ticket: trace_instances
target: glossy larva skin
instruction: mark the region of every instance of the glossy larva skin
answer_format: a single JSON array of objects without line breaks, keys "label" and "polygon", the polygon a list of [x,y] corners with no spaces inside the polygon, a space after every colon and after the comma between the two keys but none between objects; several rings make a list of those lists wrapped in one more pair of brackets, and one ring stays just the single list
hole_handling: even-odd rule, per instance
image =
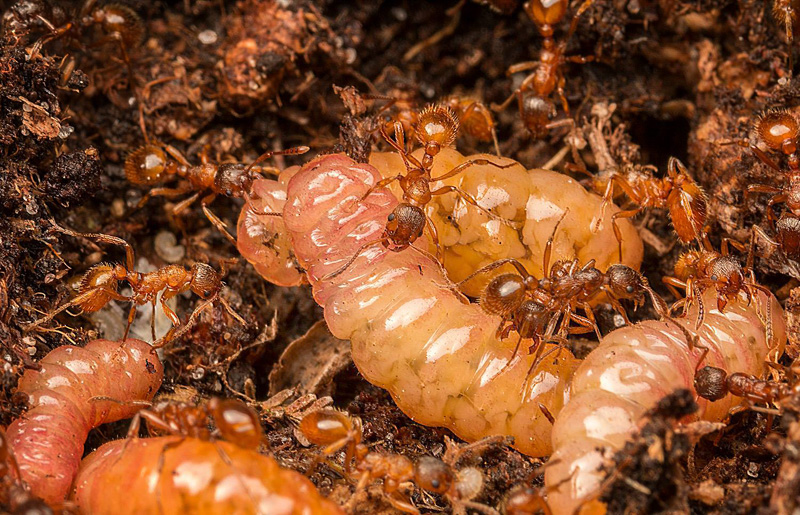
[{"label": "glossy larva skin", "polygon": [[[455,177],[432,185],[432,190],[445,184],[455,186],[472,195],[481,206],[504,218],[524,224],[522,228],[514,228],[492,219],[464,202],[455,203],[457,198],[453,193],[434,196],[428,208],[428,213],[436,225],[441,243],[445,249],[445,265],[452,280],[459,281],[481,267],[499,259],[512,258],[519,259],[534,276],[543,277],[542,265],[545,246],[559,220],[567,212],[560,224],[554,240],[552,262],[577,258],[581,264],[595,258],[597,268],[603,271],[618,262],[617,243],[611,224],[611,215],[619,210],[613,206],[607,209],[599,230],[592,233],[593,222],[601,212],[602,199],[564,174],[540,169],[526,170],[521,164],[502,170],[489,165],[470,167]],[[485,158],[499,164],[514,163],[511,159],[485,154],[464,156],[452,148],[445,148],[435,157],[431,175],[437,177],[469,159]],[[635,228],[626,220],[619,220],[624,243],[622,263],[638,270],[643,257],[643,244]],[[386,177],[404,172],[404,165],[398,153],[373,153],[369,161]],[[477,297],[491,277],[513,270],[504,267],[466,285],[464,292]],[[400,190],[396,183],[390,188],[399,196]]]},{"label": "glossy larva skin", "polygon": [[569,396],[567,385],[577,361],[566,351],[543,362],[525,391],[521,391],[533,357],[524,356],[503,369],[513,354],[516,339],[499,342],[494,335],[500,318],[486,315],[477,304],[467,304],[464,298],[447,287],[447,280],[437,263],[410,248],[396,253],[377,245],[360,255],[346,271],[331,280],[319,280],[345,263],[362,244],[380,238],[387,217],[398,201],[388,189],[378,190],[362,201],[363,194],[381,178],[377,170],[368,164],[358,164],[343,155],[325,155],[306,164],[289,183],[284,218],[298,260],[306,270],[317,302],[325,308],[325,318],[334,336],[351,340],[353,360],[367,380],[390,391],[401,410],[422,424],[448,427],[464,439],[473,440],[495,434],[514,435],[518,449],[538,457],[550,454],[550,424],[539,409],[539,403],[556,414]]},{"label": "glossy larva skin", "polygon": [[277,180],[261,179],[254,181],[248,202],[246,202],[239,216],[237,227],[237,248],[244,258],[252,264],[258,273],[268,281],[279,286],[296,286],[304,283],[304,274],[296,268],[290,243],[287,236],[282,218],[278,216],[271,216],[260,214],[266,212],[282,212],[286,199],[286,185],[291,177],[300,168],[295,166],[282,171]]},{"label": "glossy larva skin", "polygon": [[[545,473],[549,504],[555,514],[569,514],[596,493],[604,477],[597,469],[603,462],[603,453],[610,455],[621,448],[634,430],[641,416],[667,394],[679,388],[693,389],[693,381],[700,350],[689,351],[684,336],[673,326],[661,321],[646,321],[608,333],[578,368],[572,380],[572,398],[557,417],[552,433],[554,452]],[[767,357],[775,362],[785,346],[785,329],[782,309],[775,298],[770,296],[772,321],[774,336],[771,342],[767,341],[763,320],[767,316],[766,295],[760,292],[749,307],[745,300],[729,303],[721,314],[716,308],[716,293],[710,289],[704,295],[705,306],[709,310],[699,331],[700,345],[711,349],[703,364],[722,368],[730,373],[739,372],[761,376],[765,370]],[[741,403],[742,399],[728,395],[714,403],[697,397],[700,409],[696,417],[715,422],[724,419],[731,408]],[[696,302],[688,316],[678,321],[690,331],[694,330],[697,313]]]},{"label": "glossy larva skin", "polygon": [[218,514],[222,513],[283,515],[296,514],[342,514],[338,507],[321,497],[311,482],[298,473],[282,468],[271,458],[224,441],[210,442],[197,439],[170,436],[108,442],[83,460],[75,482],[73,497],[81,513],[92,514]]},{"label": "glossy larva skin", "polygon": [[88,432],[99,425],[132,417],[142,406],[90,399],[96,396],[104,396],[124,402],[139,400],[151,401],[163,380],[163,367],[147,343],[129,338],[122,346],[119,341],[93,340],[84,347],[60,346],[40,360],[41,370],[28,370],[19,381],[18,392],[28,395],[29,409],[23,416],[11,423],[6,431],[10,446],[18,462],[24,480],[30,487],[33,494],[51,504],[62,503],[77,472]]}]

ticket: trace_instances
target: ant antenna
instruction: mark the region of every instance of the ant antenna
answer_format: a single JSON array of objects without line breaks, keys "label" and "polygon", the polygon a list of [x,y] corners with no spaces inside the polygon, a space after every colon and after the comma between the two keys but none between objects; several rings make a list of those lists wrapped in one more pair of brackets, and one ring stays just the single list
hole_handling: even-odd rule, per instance
[{"label": "ant antenna", "polygon": [[245,168],[245,172],[249,172],[253,166],[270,158],[277,155],[299,155],[304,154],[310,150],[310,147],[306,146],[300,146],[287,149],[283,150],[269,151],[264,153],[251,163]]}]

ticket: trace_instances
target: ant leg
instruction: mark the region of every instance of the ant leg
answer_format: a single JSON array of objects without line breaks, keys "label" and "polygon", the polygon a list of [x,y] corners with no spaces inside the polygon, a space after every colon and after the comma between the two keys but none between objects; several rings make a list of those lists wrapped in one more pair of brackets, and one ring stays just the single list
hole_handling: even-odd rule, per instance
[{"label": "ant leg", "polygon": [[431,182],[438,182],[452,177],[462,172],[466,169],[473,166],[492,166],[499,169],[508,169],[519,164],[515,162],[504,164],[497,163],[485,158],[477,158],[475,159],[471,159],[458,165],[439,177],[431,178]]},{"label": "ant leg", "polygon": [[[299,147],[288,148],[290,149],[281,150],[269,151],[262,154],[257,158],[245,168],[244,173],[249,172],[251,168],[257,164],[266,160],[276,155],[299,155],[304,154],[310,150],[310,147],[306,146],[297,146]],[[274,174],[278,176],[278,173]]]},{"label": "ant leg", "polygon": [[467,282],[476,276],[482,273],[488,272],[506,264],[510,264],[514,266],[522,277],[528,277],[532,275],[527,270],[522,263],[513,258],[505,258],[493,262],[477,270],[458,283],[460,285]]},{"label": "ant leg", "polygon": [[480,205],[474,197],[455,186],[447,186],[447,185],[430,192],[432,196],[440,195],[448,193],[454,193],[462,199],[476,208],[490,218],[498,221],[503,224],[516,229],[520,228],[520,223],[515,221],[506,219],[497,215]]},{"label": "ant leg", "polygon": [[642,210],[642,207],[632,210],[624,211],[620,211],[612,215],[612,225],[616,239],[617,239],[618,243],[619,260],[622,261],[623,252],[622,251],[622,234],[617,221],[620,218],[632,218],[639,214]]},{"label": "ant leg", "polygon": [[552,249],[557,232],[557,230],[560,224],[566,216],[570,210],[566,209],[562,215],[556,223],[550,236],[546,243],[544,252],[543,257],[543,265],[542,272],[545,276],[549,275],[550,271],[550,264],[552,253]]},{"label": "ant leg", "polygon": [[[526,62],[517,63],[509,67],[506,72],[507,77],[514,74],[538,68],[541,64],[540,61],[528,61]],[[519,89],[525,89],[520,87]]]},{"label": "ant leg", "polygon": [[444,252],[443,248],[440,243],[437,230],[434,224],[430,218],[426,216],[426,227],[428,230],[432,241],[436,248],[436,257],[439,262],[443,265],[444,257]]},{"label": "ant leg", "polygon": [[[688,289],[686,282],[682,281],[675,277],[667,276],[662,277],[662,282],[670,291],[676,298],[676,299],[680,299],[686,296],[685,293]],[[684,290],[684,294],[680,293],[677,288],[680,288]]]},{"label": "ant leg", "polygon": [[201,200],[201,207],[205,215],[215,228],[223,234],[229,242],[236,246],[236,239],[228,232],[226,224],[207,207],[215,199],[216,195],[212,193]]},{"label": "ant leg", "polygon": [[630,325],[630,321],[626,312],[619,300],[608,294],[608,300],[612,307],[623,319],[625,325]]},{"label": "ant leg", "polygon": [[403,174],[391,177],[382,179],[375,184],[366,191],[362,196],[360,200],[363,201],[376,190],[389,186],[390,184],[403,178]]},{"label": "ant leg", "polygon": [[321,277],[318,281],[327,281],[339,275],[345,271],[356,259],[359,256],[368,248],[375,245],[380,244],[387,243],[388,241],[384,236],[382,238],[368,242],[361,246],[346,263],[336,270]]},{"label": "ant leg", "polygon": [[[598,340],[602,340],[602,335],[596,321],[592,307],[586,302],[583,302],[578,305],[584,310],[586,316],[585,321],[590,323],[592,328],[598,337]],[[573,315],[577,317],[579,315]]]},{"label": "ant leg", "polygon": [[181,216],[183,212],[189,208],[200,196],[200,192],[197,192],[174,206],[172,210],[172,214],[176,219]]},{"label": "ant leg", "polygon": [[755,145],[750,145],[749,147],[752,153],[764,164],[777,171],[782,172],[781,167],[776,164],[768,155]]},{"label": "ant leg", "polygon": [[741,252],[745,252],[748,247],[744,244],[732,238],[728,237],[724,237],[721,241],[721,252],[723,256],[728,256],[730,253],[730,246]]},{"label": "ant leg", "polygon": [[130,301],[131,299],[112,290],[108,290],[98,286],[77,296],[45,316],[23,327],[23,332],[27,332],[48,322],[63,312],[74,306],[79,306],[90,299],[95,295],[101,292],[104,295],[110,296],[112,300],[125,301]]},{"label": "ant leg", "polygon": [[[191,165],[184,155],[176,148],[171,145],[164,145],[163,147],[166,152],[179,162],[182,166],[190,167]],[[201,160],[203,159],[204,151],[201,155]]]},{"label": "ant leg", "polygon": [[384,497],[389,503],[393,507],[398,510],[402,512],[416,515],[420,514],[419,510],[411,504],[410,500],[406,500],[399,497],[398,493],[394,493],[390,494],[386,493],[385,492]]},{"label": "ant leg", "polygon": [[132,302],[131,308],[129,311],[126,328],[125,329],[122,340],[123,342],[127,340],[130,328],[135,318],[137,306],[136,302]]},{"label": "ant leg", "polygon": [[773,208],[775,204],[781,203],[785,203],[788,199],[788,195],[784,194],[779,194],[771,197],[767,203],[767,216],[768,220],[774,229],[776,221],[774,210]]},{"label": "ant leg", "polygon": [[191,185],[189,183],[185,183],[173,188],[168,188],[164,187],[154,188],[148,191],[140,200],[137,204],[137,209],[141,209],[149,200],[150,198],[157,197],[175,198],[186,194],[192,191]]},{"label": "ant leg", "polygon": [[781,244],[768,235],[764,230],[764,229],[757,225],[753,225],[752,228],[750,243],[750,247],[746,264],[746,269],[753,270],[756,240],[759,238],[768,244],[771,248],[781,248]]},{"label": "ant leg", "polygon": [[101,233],[81,233],[59,226],[53,222],[52,230],[74,237],[93,239],[101,243],[111,244],[124,247],[126,252],[126,267],[129,271],[135,269],[135,257],[133,248],[128,242],[121,238]]},{"label": "ant leg", "polygon": [[[181,325],[181,321],[177,314],[168,306],[162,297],[160,304],[163,312],[168,318],[172,324],[173,328],[177,328]],[[154,340],[155,342],[155,335]]]},{"label": "ant leg", "polygon": [[565,42],[568,42],[576,30],[578,21],[581,15],[592,6],[595,0],[585,0],[581,5],[573,16],[570,24],[570,28],[565,39]]}]

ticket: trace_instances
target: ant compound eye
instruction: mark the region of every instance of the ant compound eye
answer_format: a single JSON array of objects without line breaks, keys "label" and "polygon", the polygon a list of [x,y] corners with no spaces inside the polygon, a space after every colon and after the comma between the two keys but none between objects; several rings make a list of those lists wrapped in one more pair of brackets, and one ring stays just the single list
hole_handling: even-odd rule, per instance
[{"label": "ant compound eye", "polygon": [[718,282],[718,276],[716,275],[712,275],[711,278],[711,280],[716,282],[717,280]]},{"label": "ant compound eye", "polygon": [[440,481],[437,479],[435,479],[431,481],[431,486],[436,489],[438,489],[440,486]]},{"label": "ant compound eye", "polygon": [[635,289],[634,288],[632,285],[630,285],[626,287],[626,292],[629,293],[633,293]]},{"label": "ant compound eye", "polygon": [[396,216],[394,213],[389,213],[387,220],[391,222],[395,220]]}]

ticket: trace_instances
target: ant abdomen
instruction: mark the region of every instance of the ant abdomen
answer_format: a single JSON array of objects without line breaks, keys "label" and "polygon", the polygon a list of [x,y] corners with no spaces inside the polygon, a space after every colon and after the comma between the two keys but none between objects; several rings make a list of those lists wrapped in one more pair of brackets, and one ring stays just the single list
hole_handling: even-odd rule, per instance
[{"label": "ant abdomen", "polygon": [[494,278],[485,288],[480,298],[480,306],[488,313],[505,317],[510,315],[520,308],[526,296],[526,287],[523,278],[516,274],[504,274]]},{"label": "ant abdomen", "polygon": [[126,158],[124,169],[125,169],[126,178],[132,183],[140,185],[154,185],[163,181],[167,166],[168,158],[162,148],[157,145],[147,144],[137,149]]},{"label": "ant abdomen", "polygon": [[97,292],[93,295],[87,295],[87,300],[80,306],[83,311],[89,313],[95,312],[106,306],[110,300],[114,299],[114,295],[118,290],[118,281],[120,279],[115,271],[116,266],[105,263],[101,263],[94,266],[87,271],[81,279],[78,291],[79,295],[84,294],[88,294],[92,291]]}]

